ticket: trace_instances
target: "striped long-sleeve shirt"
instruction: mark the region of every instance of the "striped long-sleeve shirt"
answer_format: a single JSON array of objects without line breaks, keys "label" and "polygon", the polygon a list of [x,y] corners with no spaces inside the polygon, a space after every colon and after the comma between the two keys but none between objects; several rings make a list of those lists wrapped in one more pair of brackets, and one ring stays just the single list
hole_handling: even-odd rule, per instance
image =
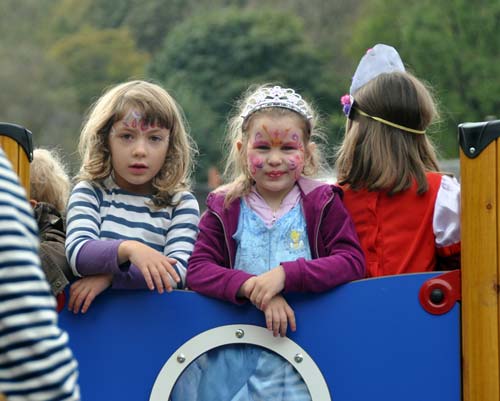
[{"label": "striped long-sleeve shirt", "polygon": [[185,278],[188,259],[192,252],[198,231],[199,213],[199,204],[190,192],[179,192],[174,198],[175,206],[170,206],[157,210],[150,206],[151,197],[129,193],[117,186],[111,176],[100,184],[83,181],[77,184],[73,190],[68,204],[67,221],[66,254],[74,273],[81,276],[104,273],[113,273],[113,288],[147,288],[144,278],[136,266],[132,265],[124,267],[118,264],[118,247],[123,240],[137,240],[178,261],[174,266],[181,278],[181,282],[177,284],[172,281],[172,285],[182,289],[185,285]]},{"label": "striped long-sleeve shirt", "polygon": [[68,346],[68,336],[57,325],[57,315],[55,309],[55,301],[40,265],[38,253],[38,229],[25,193],[3,152],[0,148],[0,394],[4,394],[9,401],[46,400],[80,400],[77,382],[77,365]]}]

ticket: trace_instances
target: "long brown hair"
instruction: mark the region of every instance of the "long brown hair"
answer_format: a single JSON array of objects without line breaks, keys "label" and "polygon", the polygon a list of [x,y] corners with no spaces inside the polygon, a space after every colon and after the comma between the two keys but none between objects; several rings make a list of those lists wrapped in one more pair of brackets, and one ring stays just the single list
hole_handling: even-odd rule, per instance
[{"label": "long brown hair", "polygon": [[337,178],[340,184],[347,184],[353,189],[388,190],[391,195],[406,190],[416,181],[417,185],[417,193],[422,194],[428,190],[426,172],[439,171],[436,152],[427,134],[415,134],[380,122],[360,114],[357,110],[402,126],[417,130],[426,130],[438,116],[436,105],[429,89],[419,80],[408,72],[393,72],[380,75],[367,83],[354,94],[354,103],[350,118],[346,124],[346,130],[343,142],[336,153]]}]

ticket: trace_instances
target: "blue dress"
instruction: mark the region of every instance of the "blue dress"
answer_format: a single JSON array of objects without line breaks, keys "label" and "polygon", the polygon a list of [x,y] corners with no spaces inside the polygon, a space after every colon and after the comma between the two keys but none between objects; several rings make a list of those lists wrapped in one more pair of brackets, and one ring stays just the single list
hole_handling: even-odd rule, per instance
[{"label": "blue dress", "polygon": [[[269,350],[251,344],[233,344],[213,349],[202,355],[185,370],[175,385],[170,401],[259,401],[263,400],[284,401],[310,401],[311,397],[304,382],[293,366],[280,356]],[[295,260],[301,258],[312,259],[307,235],[305,218],[300,204],[298,204],[282,217],[271,227],[267,227],[260,217],[242,200],[237,230],[233,237],[237,243],[235,268],[257,275],[264,273],[279,265],[283,261]]]},{"label": "blue dress", "polygon": [[298,204],[282,217],[271,227],[267,227],[261,218],[242,200],[237,230],[233,237],[236,241],[237,245],[235,268],[256,275],[264,273],[278,266],[282,262],[296,260],[302,257],[308,260],[312,258],[307,235],[305,219],[300,204]]}]

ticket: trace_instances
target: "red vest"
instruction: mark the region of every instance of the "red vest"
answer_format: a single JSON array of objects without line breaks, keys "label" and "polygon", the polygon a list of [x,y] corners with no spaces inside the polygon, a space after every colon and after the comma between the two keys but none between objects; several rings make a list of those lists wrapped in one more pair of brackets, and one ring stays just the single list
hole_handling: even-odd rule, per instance
[{"label": "red vest", "polygon": [[433,227],[433,218],[435,203],[441,180],[441,175],[437,173],[427,173],[429,190],[421,196],[416,194],[416,183],[409,189],[395,195],[389,196],[386,191],[382,191],[352,190],[346,186],[342,187],[345,193],[344,202],[353,219],[367,262],[367,277],[372,277],[405,273],[431,271],[435,269],[436,263],[436,252],[435,237]]}]

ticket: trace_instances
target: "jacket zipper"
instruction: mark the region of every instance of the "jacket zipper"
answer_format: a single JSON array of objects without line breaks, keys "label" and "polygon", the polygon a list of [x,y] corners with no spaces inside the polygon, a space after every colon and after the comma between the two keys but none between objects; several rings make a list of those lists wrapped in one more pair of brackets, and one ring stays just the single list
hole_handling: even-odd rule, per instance
[{"label": "jacket zipper", "polygon": [[223,229],[224,237],[226,246],[228,253],[229,259],[230,269],[233,269],[231,257],[231,254],[228,241],[227,238],[225,227],[223,223],[222,219],[216,211],[210,210],[210,214],[211,213],[217,217],[220,222]]},{"label": "jacket zipper", "polygon": [[329,199],[325,202],[321,210],[320,217],[320,218],[316,227],[315,240],[315,244],[316,258],[319,258],[318,242],[319,234],[319,229],[323,218],[323,214],[326,207],[333,199],[335,195],[333,192]]}]

